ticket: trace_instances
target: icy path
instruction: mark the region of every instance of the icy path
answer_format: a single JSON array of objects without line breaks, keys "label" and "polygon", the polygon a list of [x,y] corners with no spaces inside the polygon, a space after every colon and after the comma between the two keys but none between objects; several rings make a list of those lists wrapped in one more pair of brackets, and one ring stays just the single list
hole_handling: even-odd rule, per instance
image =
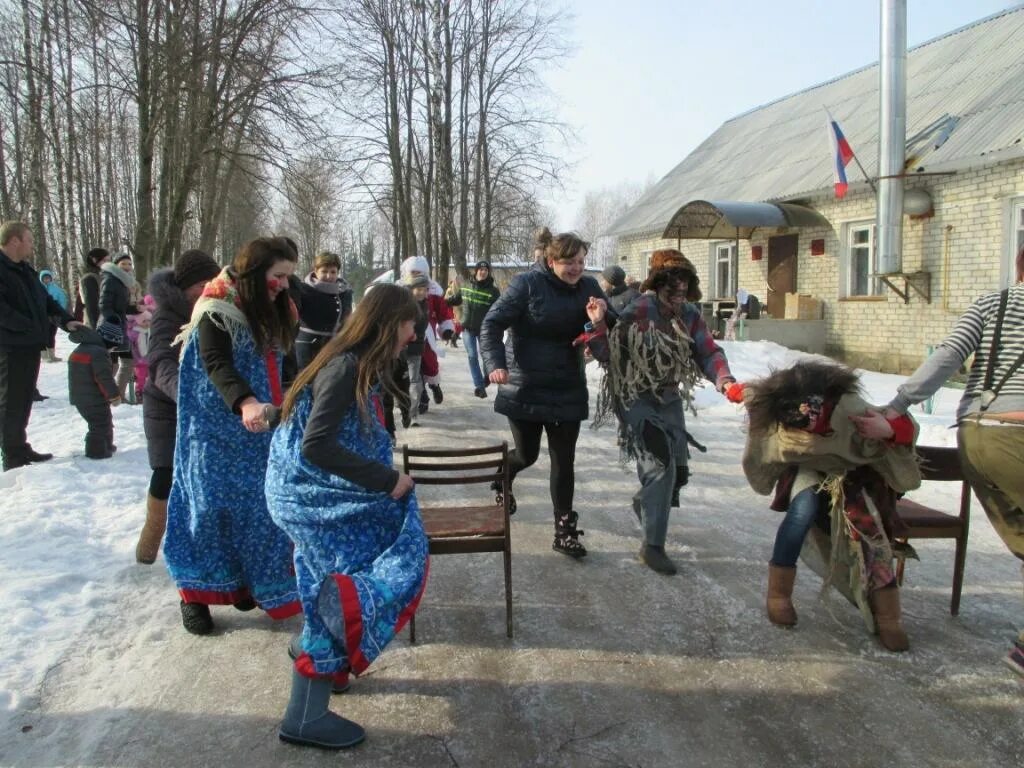
[{"label": "icy path", "polygon": [[[583,429],[578,454],[577,504],[590,556],[578,564],[552,552],[546,457],[517,480],[513,541],[516,638],[505,640],[500,565],[495,555],[436,558],[417,624],[421,643],[411,648],[404,634],[334,707],[367,726],[370,738],[356,752],[335,758],[278,744],[276,726],[287,698],[289,668],[284,646],[296,623],[277,625],[256,614],[216,608],[217,635],[200,639],[180,628],[176,597],[162,566],[135,566],[132,554],[148,477],[140,408],[115,409],[117,456],[97,463],[82,457],[84,425],[67,402],[65,365],[44,363],[40,389],[53,398],[35,409],[29,435],[36,449],[58,453],[52,462],[0,475],[0,591],[6,611],[0,630],[0,765],[254,766],[319,765],[336,759],[376,766],[595,766],[1024,765],[1024,687],[999,662],[1024,614],[1019,571],[978,508],[973,519],[961,616],[948,616],[953,548],[946,542],[921,542],[922,562],[909,565],[903,603],[913,650],[901,656],[885,653],[865,632],[855,612],[837,598],[826,605],[817,598],[820,581],[804,569],[797,583],[798,629],[778,630],[762,617],[765,567],[778,515],[749,490],[738,467],[743,438],[741,413],[709,388],[698,395],[699,418],[689,426],[710,451],[693,459],[694,478],[670,527],[669,550],[683,568],[676,578],[659,577],[635,562],[638,530],[628,504],[636,476],[617,466],[613,431]],[[472,395],[462,349],[444,359],[446,401],[398,438],[417,444],[484,443],[507,437],[504,420]],[[760,343],[726,346],[741,380],[794,360],[798,354]],[[949,424],[959,393],[947,389],[934,416],[921,416],[923,443],[953,445]],[[869,394],[881,403],[890,397],[901,377],[865,374]],[[924,488],[914,497],[955,508],[955,489]]]}]

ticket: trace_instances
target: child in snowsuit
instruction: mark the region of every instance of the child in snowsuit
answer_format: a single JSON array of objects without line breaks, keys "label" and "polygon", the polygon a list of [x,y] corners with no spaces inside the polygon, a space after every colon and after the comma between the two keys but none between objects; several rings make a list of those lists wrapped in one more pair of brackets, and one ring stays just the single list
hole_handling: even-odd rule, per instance
[{"label": "child in snowsuit", "polygon": [[75,406],[88,425],[85,441],[85,456],[92,459],[109,459],[116,449],[113,443],[113,430],[111,404],[120,404],[120,397],[113,373],[109,351],[100,334],[84,326],[68,334],[70,339],[77,344],[68,361],[70,403]]}]

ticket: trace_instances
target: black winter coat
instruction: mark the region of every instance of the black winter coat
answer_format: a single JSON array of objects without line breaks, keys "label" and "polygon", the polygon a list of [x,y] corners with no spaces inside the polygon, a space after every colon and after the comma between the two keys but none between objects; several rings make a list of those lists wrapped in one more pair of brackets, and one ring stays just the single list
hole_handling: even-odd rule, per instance
[{"label": "black winter coat", "polygon": [[148,356],[149,372],[143,396],[143,419],[151,468],[173,467],[177,405],[180,344],[172,344],[190,318],[191,306],[184,294],[173,282],[173,268],[164,268],[152,273],[148,286],[148,291],[157,304],[150,327]]},{"label": "black winter coat", "polygon": [[[587,321],[586,306],[591,296],[608,300],[595,279],[585,274],[576,285],[570,285],[557,278],[545,265],[537,264],[530,271],[516,276],[486,316],[481,327],[480,346],[487,374],[499,369],[508,369],[510,382],[499,387],[494,406],[495,411],[513,419],[538,422],[568,422],[585,420],[588,416],[588,393],[584,369],[583,346],[573,347],[573,340],[583,332]],[[510,331],[508,350],[503,343],[505,329]],[[606,317],[610,324],[614,323],[614,312],[609,310]]]},{"label": "black winter coat", "polygon": [[50,346],[51,327],[55,323],[66,329],[66,323],[75,319],[51,297],[39,280],[36,270],[27,262],[14,262],[0,250],[0,347],[12,347],[41,350]]},{"label": "black winter coat", "polygon": [[99,311],[100,279],[98,272],[88,271],[81,278],[79,282],[79,294],[82,305],[82,321],[91,328],[95,330],[101,319]]},{"label": "black winter coat", "polygon": [[456,293],[445,301],[451,306],[462,306],[462,315],[461,324],[464,329],[475,334],[479,334],[483,320],[490,308],[500,296],[500,292],[495,286],[493,277],[489,276],[482,281],[478,281],[474,278],[470,280],[468,286],[464,286]]},{"label": "black winter coat", "polygon": [[[99,307],[101,320],[117,320],[121,325],[122,329],[126,330],[126,318],[129,313],[133,314],[137,313],[137,308],[131,303],[131,294],[127,285],[120,279],[104,270],[100,277],[100,292]],[[112,269],[121,269],[114,265]]]},{"label": "black winter coat", "polygon": [[312,331],[318,334],[332,336],[336,334],[352,311],[352,290],[344,280],[339,278],[337,283],[338,291],[334,293],[316,288],[316,283],[309,280],[311,276],[307,276],[306,280],[300,284],[301,301],[300,322],[300,329]]}]

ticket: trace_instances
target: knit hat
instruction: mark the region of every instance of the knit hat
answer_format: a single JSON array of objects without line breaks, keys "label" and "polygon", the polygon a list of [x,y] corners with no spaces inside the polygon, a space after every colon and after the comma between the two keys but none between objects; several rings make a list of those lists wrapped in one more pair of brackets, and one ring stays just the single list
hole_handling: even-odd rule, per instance
[{"label": "knit hat", "polygon": [[176,286],[181,290],[185,290],[201,282],[211,280],[219,274],[221,269],[214,259],[203,251],[196,249],[186,251],[179,256],[174,265],[173,279]]},{"label": "knit hat", "polygon": [[131,255],[127,253],[120,253],[114,257],[113,262],[115,265],[120,263],[122,261],[126,260],[131,260]]},{"label": "knit hat", "polygon": [[421,274],[413,276],[411,275],[405,278],[405,285],[410,289],[421,287],[429,287],[430,281],[426,275]]},{"label": "knit hat", "polygon": [[403,261],[400,268],[401,275],[407,275],[413,272],[418,272],[429,276],[430,268],[426,258],[422,256],[410,256]]},{"label": "knit hat", "polygon": [[479,260],[475,265],[474,270],[482,268],[487,269],[489,272],[491,269],[491,264],[486,260]]},{"label": "knit hat", "polygon": [[648,277],[643,286],[642,290],[647,290],[654,275],[659,272],[674,269],[678,269],[688,273],[688,286],[686,300],[692,302],[701,301],[702,293],[699,287],[699,277],[692,263],[679,251],[675,249],[660,249],[654,251],[651,255]]},{"label": "knit hat", "polygon": [[619,265],[612,265],[605,268],[602,272],[602,276],[607,282],[613,286],[617,286],[622,285],[625,281],[625,272]]}]

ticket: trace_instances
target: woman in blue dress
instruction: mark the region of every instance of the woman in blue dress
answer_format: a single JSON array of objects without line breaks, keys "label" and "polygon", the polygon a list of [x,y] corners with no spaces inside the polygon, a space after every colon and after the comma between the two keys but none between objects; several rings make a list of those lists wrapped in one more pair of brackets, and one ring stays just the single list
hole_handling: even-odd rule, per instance
[{"label": "woman in blue dress", "polygon": [[208,634],[213,628],[209,605],[233,605],[241,611],[260,607],[276,620],[289,617],[301,611],[292,564],[292,543],[270,518],[263,489],[271,438],[269,417],[283,401],[283,392],[295,365],[291,352],[297,325],[297,314],[286,289],[298,257],[282,238],[258,238],[243,245],[232,264],[207,284],[179,338],[183,349],[179,372],[176,445],[164,551],[168,569],[180,592],[183,625],[193,634]]},{"label": "woman in blue dress", "polygon": [[393,378],[396,359],[413,336],[417,307],[410,291],[401,286],[381,284],[365,296],[340,332],[299,375],[284,402],[281,423],[273,438],[266,478],[266,498],[273,519],[295,543],[294,561],[305,624],[301,639],[291,644],[294,660],[292,694],[278,735],[286,742],[336,750],[361,742],[365,735],[362,727],[329,711],[330,693],[347,687],[349,673],[361,674],[414,613],[426,582],[428,547],[410,477],[392,468],[392,446],[385,424],[381,395],[399,393]]}]

